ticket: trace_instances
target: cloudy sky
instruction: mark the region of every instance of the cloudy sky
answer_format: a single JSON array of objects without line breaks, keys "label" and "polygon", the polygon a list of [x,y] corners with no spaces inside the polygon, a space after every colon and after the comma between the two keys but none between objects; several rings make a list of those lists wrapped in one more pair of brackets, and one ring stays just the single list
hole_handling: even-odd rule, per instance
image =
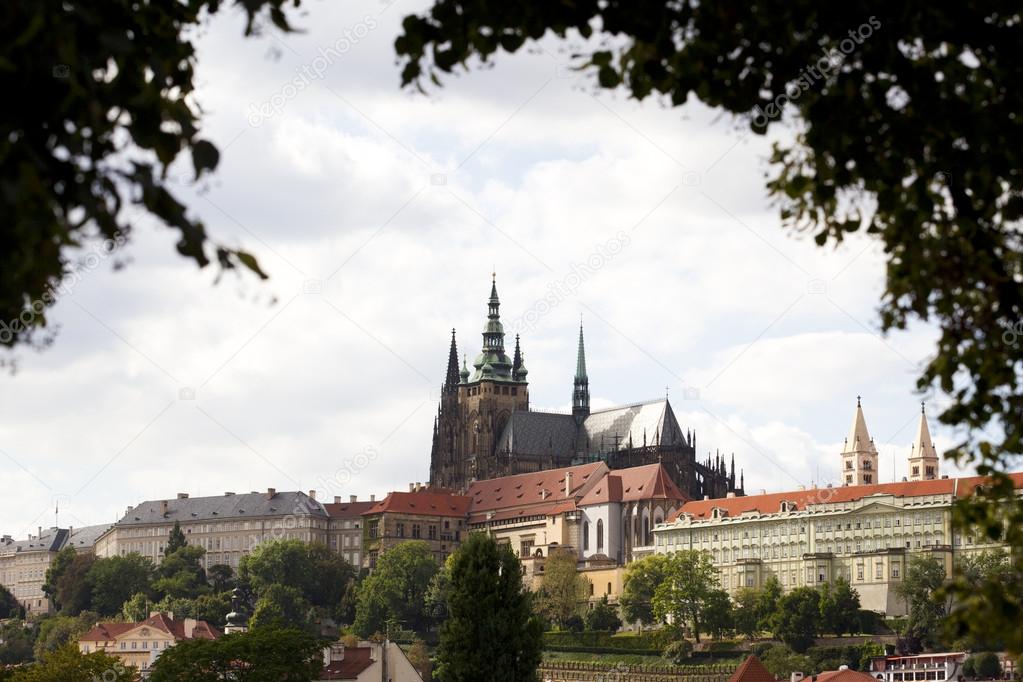
[{"label": "cloudy sky", "polygon": [[[923,325],[882,339],[875,312],[884,274],[879,247],[861,238],[827,250],[784,230],[763,189],[771,140],[747,135],[743,124],[694,103],[678,110],[595,89],[555,41],[455,79],[425,95],[401,90],[392,46],[402,16],[421,7],[407,0],[372,2],[309,3],[294,20],[304,33],[243,39],[241,14],[228,9],[202,30],[198,74],[206,135],[222,149],[221,167],[209,182],[193,186],[183,165],[176,175],[181,194],[219,240],[252,250],[272,277],[268,282],[199,270],[173,253],[173,233],[140,221],[121,270],[104,258],[82,274],[51,316],[61,327],[55,346],[45,352],[19,351],[19,372],[0,378],[1,532],[21,536],[53,523],[57,503],[62,526],[110,522],[141,500],[259,489],[317,489],[321,496],[382,494],[428,478],[431,430],[452,327],[470,360],[479,350],[492,269],[496,271],[506,329],[522,334],[534,408],[569,409],[578,321],[585,322],[592,403],[601,407],[669,395],[682,425],[697,429],[699,449],[734,453],[752,492],[834,480],[858,393],[881,456],[883,480],[902,477],[920,409],[914,381],[936,335]],[[931,421],[939,451],[954,441]],[[926,395],[930,414],[937,414],[943,398]]]}]

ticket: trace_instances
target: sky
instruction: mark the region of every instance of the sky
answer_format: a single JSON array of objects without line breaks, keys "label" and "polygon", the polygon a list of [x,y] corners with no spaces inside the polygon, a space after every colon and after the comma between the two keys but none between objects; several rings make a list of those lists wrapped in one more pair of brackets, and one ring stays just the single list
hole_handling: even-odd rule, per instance
[{"label": "sky", "polygon": [[[49,316],[60,332],[46,351],[18,350],[16,374],[2,376],[0,396],[0,533],[23,537],[41,527],[110,523],[140,501],[258,490],[317,490],[319,499],[378,496],[428,478],[431,432],[453,327],[460,353],[478,354],[492,275],[495,271],[508,344],[520,333],[534,409],[570,410],[578,324],[585,328],[592,405],[596,408],[668,396],[683,427],[697,430],[698,455],[734,453],[751,493],[837,481],[840,450],[860,394],[884,481],[903,478],[923,399],[936,416],[947,398],[916,392],[916,377],[934,347],[936,331],[922,324],[882,337],[877,312],[885,274],[880,245],[861,236],[824,248],[784,228],[765,188],[771,143],[791,138],[791,124],[776,126],[767,137],[750,135],[748,124],[692,102],[678,109],[597,89],[590,78],[574,69],[568,46],[551,40],[420,92],[401,88],[393,44],[403,16],[424,8],[413,1],[329,3],[319,0],[292,15],[300,33],[243,38],[241,12],[226,8],[199,31],[196,105],[203,107],[203,134],[222,150],[217,173],[196,185],[184,159],[170,174],[179,194],[219,242],[251,250],[271,279],[202,270],[175,254],[173,232],[140,216],[129,244],[115,255],[94,256]],[[940,453],[958,439],[931,419],[932,436]]]}]

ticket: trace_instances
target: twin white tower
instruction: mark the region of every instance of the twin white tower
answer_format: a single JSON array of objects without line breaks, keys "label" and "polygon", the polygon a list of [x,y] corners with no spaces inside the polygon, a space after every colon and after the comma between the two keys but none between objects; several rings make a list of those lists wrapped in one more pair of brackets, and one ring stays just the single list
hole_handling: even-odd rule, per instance
[{"label": "twin white tower", "polygon": [[[871,485],[879,482],[878,459],[878,452],[868,432],[859,397],[857,395],[857,404],[850,432],[845,441],[841,455],[842,479],[844,485]],[[940,476],[938,457],[930,435],[922,403],[917,433],[908,457],[909,472],[908,481],[932,480]]]}]

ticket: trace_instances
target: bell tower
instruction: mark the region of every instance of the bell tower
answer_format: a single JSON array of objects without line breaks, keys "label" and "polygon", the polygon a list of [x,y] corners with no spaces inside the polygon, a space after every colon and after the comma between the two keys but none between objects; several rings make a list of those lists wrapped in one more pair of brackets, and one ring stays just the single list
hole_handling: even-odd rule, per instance
[{"label": "bell tower", "polygon": [[857,395],[857,404],[849,434],[845,441],[841,455],[842,464],[841,479],[844,485],[868,485],[878,483],[878,453],[867,429],[861,405],[861,398]]},{"label": "bell tower", "polygon": [[916,437],[912,446],[908,461],[909,471],[908,481],[934,480],[940,476],[939,461],[937,453],[930,435],[925,412],[924,403],[921,403],[921,414]]}]

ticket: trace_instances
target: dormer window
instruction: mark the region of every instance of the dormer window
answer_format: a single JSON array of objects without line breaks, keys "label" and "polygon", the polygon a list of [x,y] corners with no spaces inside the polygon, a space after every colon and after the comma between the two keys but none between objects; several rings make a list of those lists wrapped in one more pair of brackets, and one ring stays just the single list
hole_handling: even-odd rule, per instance
[{"label": "dormer window", "polygon": [[780,512],[784,513],[788,512],[792,512],[796,511],[797,507],[796,503],[792,501],[787,500],[783,500],[780,505]]},{"label": "dormer window", "polygon": [[712,518],[716,519],[725,518],[727,515],[727,510],[719,507],[712,508]]}]

